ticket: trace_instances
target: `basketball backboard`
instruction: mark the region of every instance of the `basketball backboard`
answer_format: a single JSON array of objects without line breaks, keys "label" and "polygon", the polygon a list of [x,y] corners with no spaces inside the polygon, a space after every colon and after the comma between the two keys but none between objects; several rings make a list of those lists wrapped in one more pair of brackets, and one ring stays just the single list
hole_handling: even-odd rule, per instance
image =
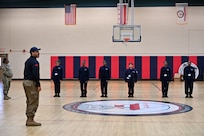
[{"label": "basketball backboard", "polygon": [[[139,25],[114,25],[113,28],[113,36],[112,38],[113,42],[137,42],[141,42],[141,26]],[[128,41],[127,40],[128,38]]]}]

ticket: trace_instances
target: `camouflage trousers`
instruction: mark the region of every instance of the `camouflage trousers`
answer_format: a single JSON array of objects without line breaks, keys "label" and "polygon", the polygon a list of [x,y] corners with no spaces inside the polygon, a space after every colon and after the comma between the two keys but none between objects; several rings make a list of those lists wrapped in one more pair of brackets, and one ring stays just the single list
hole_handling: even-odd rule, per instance
[{"label": "camouflage trousers", "polygon": [[34,117],[36,112],[38,108],[39,102],[39,93],[37,89],[36,84],[34,81],[30,80],[24,80],[23,82],[23,86],[25,91],[26,99],[27,97],[26,104],[27,104],[26,111],[26,116],[29,117]]},{"label": "camouflage trousers", "polygon": [[3,80],[2,78],[3,86],[3,94],[6,95],[7,95],[10,88],[11,79],[4,78]]}]

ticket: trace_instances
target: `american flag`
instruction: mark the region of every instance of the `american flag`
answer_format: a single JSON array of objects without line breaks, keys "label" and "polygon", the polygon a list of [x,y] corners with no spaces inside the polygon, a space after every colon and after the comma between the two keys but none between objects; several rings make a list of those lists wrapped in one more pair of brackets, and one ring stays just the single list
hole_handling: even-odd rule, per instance
[{"label": "american flag", "polygon": [[65,5],[65,25],[75,25],[76,23],[76,4],[72,4],[68,5]]}]

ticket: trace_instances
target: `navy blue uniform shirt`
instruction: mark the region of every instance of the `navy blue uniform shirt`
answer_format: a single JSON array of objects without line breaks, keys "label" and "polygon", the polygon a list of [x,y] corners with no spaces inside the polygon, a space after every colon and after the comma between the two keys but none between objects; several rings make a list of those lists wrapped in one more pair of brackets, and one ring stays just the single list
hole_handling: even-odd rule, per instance
[{"label": "navy blue uniform shirt", "polygon": [[63,70],[61,66],[55,66],[52,71],[52,79],[53,81],[57,81],[62,80]]},{"label": "navy blue uniform shirt", "polygon": [[24,80],[32,80],[36,82],[36,86],[39,87],[40,87],[40,81],[39,83],[40,78],[39,69],[39,63],[36,58],[31,56],[31,57],[27,59],[25,63],[24,74]]},{"label": "navy blue uniform shirt", "polygon": [[86,67],[82,67],[84,66],[80,67],[79,72],[79,74],[78,79],[83,82],[86,81],[90,80],[89,79],[89,69]]},{"label": "navy blue uniform shirt", "polygon": [[163,81],[171,81],[172,77],[171,70],[169,67],[165,66],[164,65],[161,69],[160,74],[160,80]]},{"label": "navy blue uniform shirt", "polygon": [[191,66],[188,66],[184,68],[184,76],[183,77],[185,81],[194,81],[195,79],[195,68]]},{"label": "navy blue uniform shirt", "polygon": [[126,70],[125,73],[125,81],[128,82],[137,82],[138,73],[139,72],[134,69],[135,68],[131,69],[130,68]]},{"label": "navy blue uniform shirt", "polygon": [[110,71],[109,67],[105,66],[101,66],[99,70],[99,79],[104,80],[110,80]]}]

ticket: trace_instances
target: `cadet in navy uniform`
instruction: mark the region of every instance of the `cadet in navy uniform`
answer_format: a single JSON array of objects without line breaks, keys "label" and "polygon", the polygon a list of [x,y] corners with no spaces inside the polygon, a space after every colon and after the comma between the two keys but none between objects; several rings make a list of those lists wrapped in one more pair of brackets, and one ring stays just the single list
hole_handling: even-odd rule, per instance
[{"label": "cadet in navy uniform", "polygon": [[60,65],[61,62],[59,61],[61,60],[57,60],[56,62],[56,66],[53,68],[52,73],[52,79],[54,83],[55,90],[55,94],[54,97],[60,97],[60,82],[62,79],[63,69]]},{"label": "cadet in navy uniform", "polygon": [[169,83],[171,80],[172,79],[171,70],[168,66],[167,60],[166,62],[165,60],[164,65],[161,69],[160,72],[160,80],[162,83],[162,97],[168,97],[168,91]]},{"label": "cadet in navy uniform", "polygon": [[129,83],[128,84],[128,88],[129,88],[128,92],[129,96],[127,97],[135,97],[133,96],[134,94],[134,85],[136,81],[137,83],[138,71],[136,71],[133,67],[133,63],[129,63],[129,67],[125,72],[125,82]]},{"label": "cadet in navy uniform", "polygon": [[31,56],[27,59],[25,63],[24,73],[24,77],[23,86],[25,91],[26,99],[27,97],[26,104],[27,104],[26,111],[27,120],[26,122],[26,126],[41,126],[41,123],[35,122],[34,120],[35,114],[38,108],[39,102],[39,93],[41,90],[40,79],[40,75],[39,71],[40,71],[39,67],[39,63],[36,58],[39,58],[39,52],[40,48],[34,47],[33,46],[30,50],[30,54]]},{"label": "cadet in navy uniform", "polygon": [[101,97],[107,97],[107,90],[108,80],[110,80],[110,70],[108,66],[107,67],[107,63],[104,59],[103,64],[104,65],[100,67],[99,72],[99,78],[101,82],[101,93],[102,93]]},{"label": "cadet in navy uniform", "polygon": [[[185,90],[186,98],[191,97],[189,98],[193,98],[192,94],[193,92],[193,83],[195,80],[195,68],[191,66],[191,62],[189,60],[188,62],[188,67],[187,65],[184,69],[184,73],[183,78],[185,82]],[[190,88],[190,92],[188,91]]]},{"label": "cadet in navy uniform", "polygon": [[81,97],[86,97],[87,91],[87,85],[89,78],[89,71],[88,67],[85,66],[86,61],[84,60],[82,63],[82,68],[81,66],[79,70],[79,74],[78,78],[80,82],[81,94],[80,98]]}]

